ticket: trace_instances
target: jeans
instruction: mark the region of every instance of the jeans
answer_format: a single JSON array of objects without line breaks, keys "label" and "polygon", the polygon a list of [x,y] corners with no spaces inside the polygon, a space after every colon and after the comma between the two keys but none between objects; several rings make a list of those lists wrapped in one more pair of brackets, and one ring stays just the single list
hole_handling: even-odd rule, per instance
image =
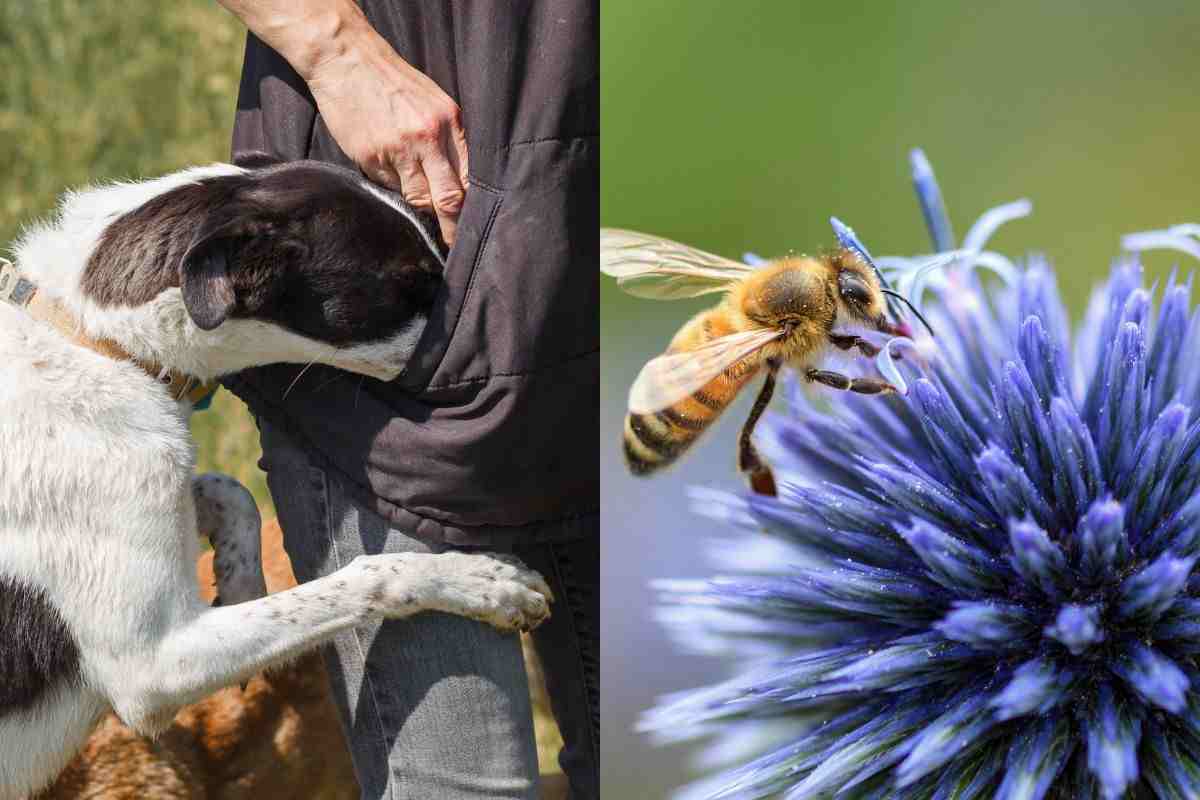
[{"label": "jeans", "polygon": [[[429,611],[406,619],[375,622],[338,635],[323,653],[363,800],[450,800],[486,798],[537,798],[538,767],[528,687],[519,637],[462,617]],[[599,798],[598,571],[598,534],[569,541],[513,547],[511,551],[546,578],[556,596],[551,619],[534,632],[534,643],[543,662],[551,703],[565,742],[559,761],[578,800]],[[263,462],[295,574],[300,583],[331,573],[361,554],[388,552],[441,552],[448,547],[410,536],[358,502],[337,475],[321,467],[277,428],[262,422]]]}]

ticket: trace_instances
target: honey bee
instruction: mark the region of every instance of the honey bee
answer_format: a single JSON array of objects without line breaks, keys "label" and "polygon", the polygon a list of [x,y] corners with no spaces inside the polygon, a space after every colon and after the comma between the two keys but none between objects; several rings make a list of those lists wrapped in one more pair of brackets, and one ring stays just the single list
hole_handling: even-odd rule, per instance
[{"label": "honey bee", "polygon": [[929,327],[907,300],[890,289],[850,230],[834,222],[844,246],[821,255],[789,257],[751,266],[652,235],[617,229],[601,229],[600,268],[628,293],[643,298],[671,300],[724,292],[723,302],[692,317],[674,336],[664,354],[646,363],[631,388],[623,435],[625,458],[632,474],[647,475],[674,462],[761,371],[766,377],[739,437],[738,466],[756,493],[775,495],[774,477],[752,443],[753,429],[770,401],[781,366],[791,366],[809,382],[867,395],[895,393],[895,386],[879,378],[855,377],[820,368],[820,359],[830,347],[874,357],[881,349],[852,331],[870,328],[895,337],[912,335],[893,300],[902,301]]}]

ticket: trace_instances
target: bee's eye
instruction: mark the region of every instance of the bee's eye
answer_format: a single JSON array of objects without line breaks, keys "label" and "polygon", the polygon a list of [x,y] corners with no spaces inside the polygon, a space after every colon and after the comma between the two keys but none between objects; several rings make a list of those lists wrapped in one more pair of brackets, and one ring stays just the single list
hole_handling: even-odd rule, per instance
[{"label": "bee's eye", "polygon": [[838,280],[840,293],[844,300],[862,306],[870,305],[871,297],[869,287],[859,276],[847,271],[843,271],[839,275]]}]

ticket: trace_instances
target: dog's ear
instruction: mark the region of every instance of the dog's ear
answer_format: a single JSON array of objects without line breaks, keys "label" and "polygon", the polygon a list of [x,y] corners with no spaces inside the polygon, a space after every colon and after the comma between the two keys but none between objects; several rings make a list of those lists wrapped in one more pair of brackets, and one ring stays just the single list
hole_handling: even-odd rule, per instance
[{"label": "dog's ear", "polygon": [[226,225],[207,232],[202,229],[181,260],[179,270],[180,287],[185,308],[196,326],[205,331],[214,329],[226,320],[236,305],[236,296],[229,270],[240,238],[232,225]]},{"label": "dog's ear", "polygon": [[233,161],[234,165],[247,169],[258,169],[273,166],[284,163],[284,159],[278,157],[263,151],[254,150],[240,152],[234,156]]}]

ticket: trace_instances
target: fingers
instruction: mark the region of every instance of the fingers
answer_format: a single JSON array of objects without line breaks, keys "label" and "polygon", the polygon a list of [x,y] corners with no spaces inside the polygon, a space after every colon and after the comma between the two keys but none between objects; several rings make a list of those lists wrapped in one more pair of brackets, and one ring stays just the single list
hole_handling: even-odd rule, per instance
[{"label": "fingers", "polygon": [[429,183],[422,168],[422,162],[414,155],[409,155],[402,158],[397,158],[393,163],[395,176],[399,183],[399,189],[406,202],[415,207],[427,209],[432,205]]},{"label": "fingers", "polygon": [[462,125],[460,116],[456,116],[452,119],[449,131],[449,145],[447,153],[458,174],[461,185],[465,189],[468,184],[468,149],[465,131]]},{"label": "fingers", "polygon": [[409,64],[380,38],[368,50],[353,49],[345,58],[334,59],[307,79],[321,115],[334,139],[370,180],[399,192],[413,206],[435,212],[445,241],[452,244],[464,199],[468,172],[468,151],[461,107],[432,79]]},{"label": "fingers", "polygon": [[461,211],[464,198],[464,190],[458,174],[449,161],[443,157],[432,157],[422,162],[425,177],[428,181],[426,190],[431,198],[433,211],[437,217],[446,244],[453,244],[456,233],[458,217]]},{"label": "fingers", "polygon": [[448,245],[452,245],[456,235],[457,223],[465,196],[463,174],[457,163],[458,155],[448,158],[446,153],[435,151],[427,153],[424,157],[408,157],[394,161],[391,170],[381,170],[381,174],[372,178],[395,190],[400,191],[406,202],[417,208],[432,210],[436,215],[443,238]]},{"label": "fingers", "polygon": [[360,167],[368,179],[395,192],[403,192],[403,187],[398,168],[394,163],[378,161],[360,162]]},{"label": "fingers", "polygon": [[457,106],[453,114],[439,122],[429,122],[422,126],[420,134],[412,137],[408,147],[392,154],[390,164],[383,165],[378,175],[368,175],[374,180],[400,192],[406,201],[416,208],[430,210],[436,215],[443,238],[448,245],[454,244],[458,220],[464,200],[467,181],[467,145]]}]

